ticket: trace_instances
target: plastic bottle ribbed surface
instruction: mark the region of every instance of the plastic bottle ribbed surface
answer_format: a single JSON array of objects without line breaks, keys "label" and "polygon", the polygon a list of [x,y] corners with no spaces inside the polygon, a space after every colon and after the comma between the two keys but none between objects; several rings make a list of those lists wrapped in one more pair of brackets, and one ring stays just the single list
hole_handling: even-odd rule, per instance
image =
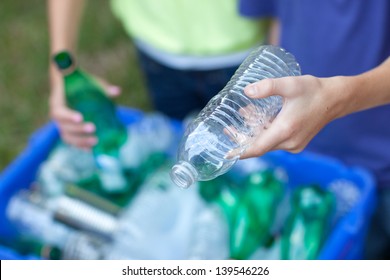
[{"label": "plastic bottle ribbed surface", "polygon": [[115,217],[99,209],[89,205],[81,201],[64,196],[62,196],[55,200],[53,204],[55,203],[54,207],[55,215],[56,219],[68,225],[78,229],[83,230],[90,231],[99,235],[106,238],[110,238],[117,228],[117,222]]},{"label": "plastic bottle ribbed surface", "polygon": [[300,76],[300,68],[293,55],[276,46],[261,46],[250,54],[245,60],[222,91],[212,99],[187,128],[178,152],[178,163],[172,168],[171,175],[174,182],[181,187],[187,188],[196,181],[210,180],[228,171],[252,141],[276,116],[282,107],[283,101],[280,96],[272,96],[261,99],[251,99],[245,95],[244,88],[249,84],[268,78],[275,78],[287,76]]},{"label": "plastic bottle ribbed surface", "polygon": [[27,235],[49,244],[53,244],[57,246],[62,247],[64,243],[73,230],[58,222],[54,221],[52,212],[38,204],[32,199],[30,194],[26,192],[22,192],[10,199],[6,209],[6,214],[8,219],[13,222],[18,230],[25,233]]}]

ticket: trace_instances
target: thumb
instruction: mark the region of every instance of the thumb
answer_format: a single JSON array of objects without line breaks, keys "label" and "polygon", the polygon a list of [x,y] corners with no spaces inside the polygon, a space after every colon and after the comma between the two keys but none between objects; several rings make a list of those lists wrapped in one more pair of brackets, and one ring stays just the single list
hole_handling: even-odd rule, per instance
[{"label": "thumb", "polygon": [[244,91],[247,96],[251,98],[263,98],[276,94],[275,91],[275,79],[266,79],[250,84],[244,88]]},{"label": "thumb", "polygon": [[110,84],[110,85],[105,86],[105,89],[108,96],[112,97],[116,97],[120,95],[121,93],[121,88],[119,86],[113,85]]}]

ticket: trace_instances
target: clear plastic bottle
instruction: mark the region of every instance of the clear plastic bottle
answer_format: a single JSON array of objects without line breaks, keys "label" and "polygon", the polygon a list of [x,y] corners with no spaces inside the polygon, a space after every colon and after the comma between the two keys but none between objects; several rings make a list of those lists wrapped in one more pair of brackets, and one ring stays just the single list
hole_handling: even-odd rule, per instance
[{"label": "clear plastic bottle", "polygon": [[120,158],[122,166],[126,169],[130,169],[137,173],[141,165],[149,158],[152,153],[162,152],[162,153],[166,152],[172,148],[174,140],[174,133],[172,125],[169,118],[159,113],[148,113],[139,121],[128,126],[127,130],[128,134],[127,140],[120,149]]},{"label": "clear plastic bottle", "polygon": [[259,47],[248,56],[222,91],[216,95],[187,127],[178,151],[178,162],[172,167],[171,178],[180,187],[187,188],[197,181],[203,181],[210,180],[228,171],[254,139],[276,116],[281,109],[283,101],[281,96],[272,96],[261,99],[251,99],[244,94],[244,89],[247,85],[266,78],[274,78],[286,76],[300,76],[300,68],[293,55],[278,47],[269,45]]},{"label": "clear plastic bottle", "polygon": [[63,195],[52,198],[43,197],[39,192],[29,190],[25,190],[12,197],[7,207],[6,212],[7,218],[14,223],[21,232],[25,232],[33,237],[39,238],[44,241],[61,247],[71,232],[75,229],[91,233],[109,240],[117,229],[117,218],[114,216],[79,200]]},{"label": "clear plastic bottle", "polygon": [[332,216],[332,221],[331,223],[334,227],[346,214],[350,212],[353,207],[355,207],[356,203],[361,199],[362,195],[361,191],[358,186],[351,181],[346,179],[336,179],[329,184],[327,189],[332,193],[335,198],[335,206],[334,213]]},{"label": "clear plastic bottle", "polygon": [[48,244],[51,244],[59,247],[63,246],[65,242],[72,232],[72,229],[65,225],[55,220],[53,213],[44,207],[40,202],[40,197],[37,197],[38,194],[28,191],[23,190],[12,197],[6,207],[6,216],[10,222],[14,225],[16,230],[21,234]]},{"label": "clear plastic bottle", "polygon": [[62,195],[64,192],[66,184],[73,183],[78,183],[78,182],[89,178],[97,172],[97,167],[92,152],[83,150],[73,146],[60,142],[53,150],[48,158],[40,167],[37,175],[37,179],[44,195],[51,197]]},{"label": "clear plastic bottle", "polygon": [[208,205],[205,205],[204,209],[200,210],[199,214],[195,217],[193,229],[191,233],[191,239],[188,259],[193,260],[225,260],[229,258],[229,228],[227,220],[224,215],[221,208],[215,204]]}]

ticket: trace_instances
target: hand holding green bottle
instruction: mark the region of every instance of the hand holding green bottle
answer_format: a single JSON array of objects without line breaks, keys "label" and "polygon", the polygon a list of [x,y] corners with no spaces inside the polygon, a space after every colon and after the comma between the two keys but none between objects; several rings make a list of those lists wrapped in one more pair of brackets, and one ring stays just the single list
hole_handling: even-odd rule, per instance
[{"label": "hand holding green bottle", "polygon": [[[89,149],[96,145],[98,140],[95,134],[96,128],[92,122],[86,121],[81,113],[69,107],[66,101],[66,96],[64,86],[63,78],[57,67],[53,65],[50,70],[51,86],[51,90],[49,103],[50,111],[50,115],[57,124],[60,132],[61,138],[63,141],[79,148]],[[103,91],[109,98],[113,98],[121,94],[121,88],[111,84],[100,78],[96,78],[96,80],[103,90]]]},{"label": "hand holding green bottle", "polygon": [[[88,144],[93,145],[93,151],[97,166],[99,169],[99,178],[105,191],[111,193],[125,192],[129,188],[124,175],[119,157],[119,153],[121,146],[127,141],[127,132],[125,127],[116,114],[116,106],[106,95],[103,88],[96,79],[79,69],[70,53],[66,51],[61,51],[54,55],[54,60],[63,77],[66,103],[69,107],[78,112],[82,115],[82,119],[91,123],[85,125],[83,129],[88,128],[91,134],[95,129],[97,139],[97,143],[92,143],[92,138],[88,140]],[[70,135],[82,135],[83,131],[71,130]]]}]

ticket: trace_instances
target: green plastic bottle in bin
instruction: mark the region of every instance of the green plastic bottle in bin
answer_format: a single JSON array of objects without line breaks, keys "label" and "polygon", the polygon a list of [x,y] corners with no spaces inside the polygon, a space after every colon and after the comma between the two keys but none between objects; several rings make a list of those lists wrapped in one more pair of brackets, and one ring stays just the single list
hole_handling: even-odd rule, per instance
[{"label": "green plastic bottle in bin", "polygon": [[284,194],[284,187],[281,181],[279,181],[269,169],[262,172],[256,172],[249,175],[246,181],[244,194],[237,208],[234,220],[234,225],[231,234],[231,258],[236,259],[248,259],[259,246],[268,247],[272,244],[273,240],[272,229],[274,222],[278,205]]},{"label": "green plastic bottle in bin", "polygon": [[248,259],[253,252],[257,249],[260,243],[261,233],[261,226],[258,222],[255,211],[252,204],[248,204],[244,201],[241,200],[236,209],[235,214],[233,227],[230,233],[230,258],[232,259],[243,260]]},{"label": "green plastic bottle in bin", "polygon": [[206,202],[211,203],[215,203],[219,206],[223,213],[228,223],[231,232],[233,225],[235,212],[241,198],[242,190],[232,182],[231,182],[227,176],[221,176],[209,181],[199,181],[199,191],[200,195]]},{"label": "green plastic bottle in bin", "polygon": [[112,193],[126,192],[128,186],[119,161],[119,154],[120,148],[127,139],[127,133],[124,126],[117,117],[115,104],[108,98],[100,85],[89,75],[77,67],[70,53],[65,50],[54,55],[54,60],[58,68],[63,75],[65,92],[67,105],[71,108],[81,113],[85,121],[94,123],[96,130],[96,135],[98,139],[98,143],[94,146],[93,150],[97,164],[99,168],[99,176],[105,191]]},{"label": "green plastic bottle in bin", "polygon": [[295,189],[292,198],[292,208],[287,220],[282,236],[281,245],[281,249],[282,259],[316,259],[325,240],[329,229],[329,220],[333,212],[334,202],[334,197],[330,192],[323,189],[317,185],[305,185]]}]

